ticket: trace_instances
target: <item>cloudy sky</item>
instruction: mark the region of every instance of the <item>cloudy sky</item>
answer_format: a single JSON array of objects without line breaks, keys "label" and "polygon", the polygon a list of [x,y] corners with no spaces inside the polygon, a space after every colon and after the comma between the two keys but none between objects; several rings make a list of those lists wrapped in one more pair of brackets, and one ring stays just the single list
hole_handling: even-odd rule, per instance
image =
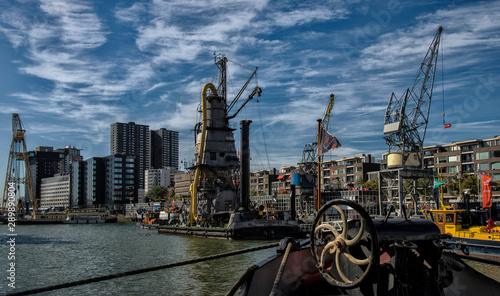
[{"label": "cloudy sky", "polygon": [[[335,104],[330,121],[330,131],[344,145],[326,157],[336,159],[361,153],[372,154],[378,161],[387,149],[382,133],[385,110],[392,91],[399,97],[411,83],[439,26],[444,26],[427,133],[424,145],[446,144],[455,141],[500,136],[499,76],[500,72],[500,1],[443,1],[429,0],[407,1],[390,0],[310,1],[225,0],[207,1],[182,0],[172,1],[140,1],[0,0],[0,175],[4,177],[11,137],[11,113],[19,113],[25,128],[28,149],[32,150],[37,146],[74,146],[81,149],[84,158],[109,155],[109,125],[115,122],[133,122],[149,125],[151,129],[166,128],[180,133],[180,160],[192,161],[194,149],[192,129],[197,121],[202,86],[213,79],[216,73],[213,52],[222,53],[229,59],[229,98],[233,99],[256,65],[259,73],[247,88],[261,87],[263,91],[261,98],[254,98],[232,122],[236,128],[240,120],[252,119],[251,132],[252,170],[294,165],[299,161],[305,144],[313,141],[316,130],[316,119],[322,118],[331,93],[335,94]],[[443,109],[452,128],[443,129]]]}]

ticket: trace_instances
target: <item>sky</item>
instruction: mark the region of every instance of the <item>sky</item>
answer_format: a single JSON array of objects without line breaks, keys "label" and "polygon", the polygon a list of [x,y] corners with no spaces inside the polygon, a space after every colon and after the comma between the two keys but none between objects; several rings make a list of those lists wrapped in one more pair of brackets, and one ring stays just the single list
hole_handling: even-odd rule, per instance
[{"label": "sky", "polygon": [[[252,99],[232,122],[239,148],[239,120],[250,120],[251,171],[295,165],[301,160],[304,145],[314,141],[318,119],[323,117],[330,95],[335,93],[335,103],[329,121],[329,130],[343,145],[326,155],[325,159],[338,159],[363,153],[372,155],[379,161],[388,148],[383,138],[383,127],[385,111],[392,92],[399,97],[410,86],[439,27],[443,26],[433,94],[424,146],[447,144],[457,141],[491,138],[500,134],[500,87],[500,1],[376,0],[327,1],[207,0],[140,1],[0,0],[0,176],[4,177],[12,138],[11,125],[12,113],[18,113],[26,130],[27,149],[32,151],[38,146],[76,146],[85,158],[110,155],[110,125],[115,122],[130,122],[178,131],[181,167],[194,159],[194,127],[199,118],[198,109],[203,85],[213,80],[217,72],[214,62],[214,52],[228,57],[228,100],[233,99],[256,66],[258,75],[248,85],[250,92],[257,84],[262,90],[262,96]],[[443,121],[453,126],[444,130]],[[250,95],[247,90],[240,101]]]}]

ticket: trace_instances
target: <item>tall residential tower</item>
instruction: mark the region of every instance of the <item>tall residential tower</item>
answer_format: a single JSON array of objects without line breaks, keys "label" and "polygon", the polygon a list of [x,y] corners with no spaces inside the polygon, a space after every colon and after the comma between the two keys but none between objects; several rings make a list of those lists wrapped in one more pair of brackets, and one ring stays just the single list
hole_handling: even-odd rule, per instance
[{"label": "tall residential tower", "polygon": [[145,170],[149,169],[149,144],[150,140],[149,125],[138,125],[133,122],[125,123],[120,123],[119,122],[111,124],[110,154],[123,154],[137,157],[137,165],[139,176],[139,188],[143,190],[145,186],[144,177]]},{"label": "tall residential tower", "polygon": [[150,169],[154,169],[173,168],[174,170],[178,170],[179,160],[179,133],[175,131],[168,130],[164,128],[159,129],[150,131]]}]

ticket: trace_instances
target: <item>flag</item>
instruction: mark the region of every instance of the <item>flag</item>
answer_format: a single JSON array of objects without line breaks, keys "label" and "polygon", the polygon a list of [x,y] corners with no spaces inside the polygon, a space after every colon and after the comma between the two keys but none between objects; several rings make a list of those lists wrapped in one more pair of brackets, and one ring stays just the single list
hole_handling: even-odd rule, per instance
[{"label": "flag", "polygon": [[437,179],[434,179],[434,189],[447,184],[446,181],[441,181]]},{"label": "flag", "polygon": [[275,196],[273,196],[273,201],[276,202],[277,202],[277,197]]},{"label": "flag", "polygon": [[459,178],[463,179],[464,180],[468,179],[464,176],[462,172],[459,172]]},{"label": "flag", "polygon": [[341,147],[341,145],[338,141],[337,138],[330,134],[328,131],[324,130],[323,129],[322,136],[321,151],[321,155],[322,155],[333,149],[340,147]]},{"label": "flag", "polygon": [[351,186],[348,186],[348,190],[351,191],[355,191],[355,188]]},{"label": "flag", "polygon": [[483,204],[483,208],[490,207],[492,206],[491,199],[492,195],[491,192],[491,188],[490,183],[492,179],[492,177],[487,175],[482,175],[482,186]]},{"label": "flag", "polygon": [[369,188],[368,188],[364,186],[362,186],[362,190],[365,191],[369,191]]},{"label": "flag", "polygon": [[453,125],[451,124],[447,123],[449,124],[445,123],[444,126],[445,129],[449,128]]}]

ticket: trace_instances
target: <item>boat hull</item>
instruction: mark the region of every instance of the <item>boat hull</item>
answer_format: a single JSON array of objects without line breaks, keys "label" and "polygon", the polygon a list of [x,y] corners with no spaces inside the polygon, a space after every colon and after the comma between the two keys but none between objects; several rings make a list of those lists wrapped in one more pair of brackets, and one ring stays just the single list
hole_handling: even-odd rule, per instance
[{"label": "boat hull", "polygon": [[444,241],[454,246],[453,248],[447,251],[453,253],[465,259],[480,261],[495,264],[500,266],[500,242],[490,240],[474,239],[459,237],[453,237]]},{"label": "boat hull", "polygon": [[[278,284],[279,289],[277,295],[388,295],[385,290],[381,292],[380,281],[384,274],[379,272],[373,275],[375,280],[367,282],[360,287],[352,289],[330,286],[321,276],[311,255],[311,251],[306,241],[301,243],[300,249],[290,253],[281,279]],[[450,270],[452,276],[447,278],[447,284],[435,288],[434,292],[429,295],[471,295],[479,293],[483,295],[495,295],[500,289],[500,283],[484,275],[467,265],[450,253],[444,253],[441,260],[457,261],[465,267],[461,270]],[[280,266],[283,261],[283,254],[276,254],[250,267],[236,284],[232,288],[226,295],[252,296],[257,295],[270,295]],[[390,295],[401,295],[400,291],[391,291]],[[420,290],[423,296],[424,282]]]}]

